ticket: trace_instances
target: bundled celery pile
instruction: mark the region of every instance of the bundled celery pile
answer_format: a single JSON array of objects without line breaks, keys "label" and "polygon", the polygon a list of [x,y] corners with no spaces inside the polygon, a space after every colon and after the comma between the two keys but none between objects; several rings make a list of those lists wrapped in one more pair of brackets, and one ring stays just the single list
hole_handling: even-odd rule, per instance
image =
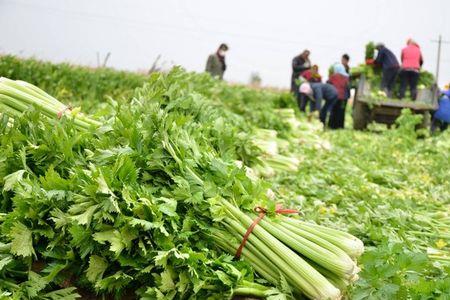
[{"label": "bundled celery pile", "polygon": [[[242,250],[242,256],[251,263],[255,270],[268,281],[275,285],[282,279],[287,281],[296,295],[303,293],[312,299],[340,299],[341,295],[340,289],[345,290],[349,283],[357,279],[358,268],[353,260],[360,256],[363,251],[363,245],[361,241],[346,233],[321,226],[303,222],[293,218],[284,217],[279,220],[273,221],[267,218],[261,220],[254,228]],[[222,222],[227,230],[213,230],[211,237],[224,249],[232,253],[237,251],[247,228],[252,225],[252,218],[228,203],[224,202],[225,212]]]},{"label": "bundled celery pile", "polygon": [[92,126],[100,126],[101,123],[83,115],[78,109],[73,109],[69,106],[64,105],[56,99],[32,84],[20,80],[14,81],[1,76],[0,81],[0,110],[12,116],[19,116],[24,112],[32,108],[38,109],[45,117],[52,118],[61,118],[63,115],[72,117],[76,126],[82,129],[87,129]]},{"label": "bundled celery pile", "polygon": [[[355,277],[358,270],[353,259],[362,253],[362,242],[344,233],[286,217],[280,218],[267,217],[257,225],[244,248],[243,261],[232,261],[236,247],[255,216],[252,212],[255,206],[273,207],[274,203],[268,194],[268,184],[260,179],[248,177],[245,167],[236,165],[235,160],[259,152],[238,152],[248,140],[246,136],[224,149],[223,141],[232,137],[245,126],[237,115],[224,113],[222,108],[200,96],[177,90],[167,100],[159,101],[159,97],[167,98],[165,75],[155,75],[153,84],[137,91],[132,103],[116,105],[108,122],[102,123],[80,114],[67,111],[63,104],[34,86],[2,78],[0,88],[3,112],[15,118],[13,125],[2,127],[1,149],[5,149],[0,160],[3,179],[2,205],[5,213],[0,221],[2,255],[5,260],[0,286],[4,294],[13,298],[29,298],[74,299],[94,292],[103,294],[114,293],[117,298],[131,293],[144,298],[222,297],[223,293],[268,296],[276,294],[294,297],[305,295],[314,299],[339,299],[343,290]],[[175,78],[184,72],[175,69],[167,78]],[[215,130],[220,125],[231,128],[231,132]],[[21,149],[20,156],[16,157],[14,149]],[[356,244],[348,249],[346,242]],[[346,237],[337,241],[336,235]],[[279,292],[270,286],[281,287]],[[280,282],[287,282],[288,290]],[[27,139],[18,139],[23,134]]]},{"label": "bundled celery pile", "polygon": [[283,155],[279,153],[279,149],[287,150],[290,145],[288,141],[277,137],[277,131],[265,129],[255,129],[254,137],[252,141],[262,152],[260,159],[260,163],[253,168],[264,177],[271,177],[277,172],[296,172],[301,161],[298,158],[290,156]]},{"label": "bundled celery pile", "polygon": [[[323,132],[319,123],[310,123],[297,114],[301,122],[295,130],[276,109],[296,108],[296,103],[288,93],[266,90],[253,90],[212,80],[206,75],[175,71],[167,76],[152,76],[150,84],[136,93],[131,107],[119,99],[105,103],[101,99],[88,98],[90,114],[102,115],[108,124],[95,132],[74,130],[70,116],[52,121],[32,110],[22,118],[0,118],[0,186],[1,220],[11,214],[1,226],[0,260],[7,263],[0,272],[0,294],[14,291],[16,298],[56,299],[69,292],[92,298],[108,297],[111,290],[119,298],[138,296],[145,299],[170,298],[224,299],[232,295],[250,295],[275,299],[291,298],[294,288],[282,277],[274,286],[258,272],[245,255],[252,245],[250,238],[239,262],[231,259],[242,240],[225,226],[228,216],[223,206],[216,205],[218,199],[228,199],[253,220],[255,204],[268,208],[266,219],[278,226],[283,218],[274,212],[272,199],[288,208],[299,208],[303,220],[352,233],[365,243],[365,252],[357,261],[363,266],[358,280],[347,287],[344,297],[350,299],[445,299],[450,292],[448,217],[449,199],[448,163],[450,150],[449,133],[426,139],[417,139],[412,116],[404,113],[397,129],[376,133],[351,131]],[[254,170],[264,158],[264,152],[254,142],[258,129],[276,130],[276,145],[280,154],[302,159],[296,172],[280,172],[262,182]],[[33,74],[34,83],[55,95],[65,95],[64,90],[72,78],[83,78],[76,68],[56,81],[44,74],[38,65],[25,73]],[[177,156],[196,173],[192,176],[175,166],[167,151],[158,145],[162,140],[154,130],[164,112],[171,116],[163,128],[183,127],[184,134],[175,129],[168,136]],[[23,236],[24,243],[31,240],[37,257],[29,269],[31,258],[11,255],[9,242],[12,236]],[[212,229],[206,218],[187,213],[185,208],[194,204],[202,207],[202,216],[208,215],[221,224],[218,230],[227,237],[226,244],[210,240]],[[329,271],[300,253],[299,256],[332,282]],[[66,246],[44,247],[56,234]],[[81,95],[96,84],[90,79],[79,87]],[[56,206],[64,213],[49,217],[49,208]],[[127,239],[136,229],[140,238],[129,243]],[[115,196],[93,192],[95,187],[104,192],[109,188]],[[79,252],[96,251],[97,255],[78,257]],[[115,198],[123,216],[112,211]],[[19,221],[27,227],[15,226],[11,232],[11,220]],[[114,78],[102,73],[102,80],[115,83]],[[84,203],[84,198],[96,199],[101,203]],[[204,159],[207,152],[221,160]],[[55,229],[52,220],[58,221],[59,229]],[[74,206],[69,213],[64,205]],[[133,179],[136,168],[138,185]],[[79,225],[76,220],[80,220],[89,224]],[[332,283],[338,287],[343,281]],[[87,162],[93,169],[86,170]]]}]

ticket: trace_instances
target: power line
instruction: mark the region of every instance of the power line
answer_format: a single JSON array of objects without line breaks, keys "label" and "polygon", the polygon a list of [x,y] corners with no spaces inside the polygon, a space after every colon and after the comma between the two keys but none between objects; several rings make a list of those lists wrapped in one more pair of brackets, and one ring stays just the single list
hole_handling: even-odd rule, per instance
[{"label": "power line", "polygon": [[69,14],[83,18],[87,18],[101,20],[105,20],[122,23],[127,23],[131,25],[140,26],[140,27],[145,26],[154,29],[161,30],[182,31],[194,33],[202,33],[216,36],[219,35],[226,35],[238,38],[258,40],[264,42],[268,42],[280,44],[303,45],[310,45],[316,47],[336,49],[335,45],[319,43],[294,40],[282,39],[271,37],[267,37],[259,35],[246,34],[231,32],[212,30],[202,28],[198,28],[174,26],[170,24],[164,24],[157,22],[151,22],[144,20],[139,20],[135,17],[132,19],[124,18],[116,16],[105,15],[94,13],[89,13],[78,11],[73,11],[51,7],[43,5],[38,5],[25,1],[13,1],[12,4],[18,4],[40,9],[44,9],[59,14]]}]

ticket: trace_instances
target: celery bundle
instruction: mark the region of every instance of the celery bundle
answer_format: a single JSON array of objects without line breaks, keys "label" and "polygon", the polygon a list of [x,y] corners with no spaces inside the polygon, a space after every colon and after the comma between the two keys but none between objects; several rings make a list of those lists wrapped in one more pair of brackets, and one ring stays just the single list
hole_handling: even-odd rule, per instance
[{"label": "celery bundle", "polygon": [[[342,289],[358,278],[357,274],[359,270],[354,260],[363,253],[363,243],[358,239],[350,234],[326,227],[305,222],[289,217],[283,217],[272,219],[267,217],[260,220],[249,235],[242,251],[242,258],[251,263],[257,273],[268,281],[276,285],[282,280],[286,280],[296,295],[303,294],[312,299],[340,299]],[[211,238],[223,249],[233,254],[237,251],[247,230],[251,226],[256,216],[249,216],[224,199],[221,204],[226,216],[222,219],[224,230],[216,229],[212,231]]]},{"label": "celery bundle", "polygon": [[29,83],[18,80],[14,81],[4,77],[0,77],[0,111],[11,116],[18,116],[32,107],[38,108],[43,115],[49,118],[61,118],[62,116],[71,117],[78,128],[83,129],[87,129],[91,127],[98,127],[102,123],[85,116],[79,112],[79,109],[73,109],[69,106],[63,104],[53,97],[37,87]]},{"label": "celery bundle", "polygon": [[276,109],[274,110],[276,114],[278,114],[282,120],[288,124],[291,128],[292,129],[297,129],[300,124],[301,124],[297,118],[296,118],[294,109],[290,108],[279,108],[281,109]]},{"label": "celery bundle", "polygon": [[257,129],[255,132],[255,137],[252,142],[264,153],[260,158],[262,164],[255,166],[255,170],[264,177],[272,177],[276,171],[285,172],[297,172],[300,162],[298,158],[279,154],[279,148],[285,148],[289,147],[289,142],[283,139],[277,138],[277,131],[268,129]]}]

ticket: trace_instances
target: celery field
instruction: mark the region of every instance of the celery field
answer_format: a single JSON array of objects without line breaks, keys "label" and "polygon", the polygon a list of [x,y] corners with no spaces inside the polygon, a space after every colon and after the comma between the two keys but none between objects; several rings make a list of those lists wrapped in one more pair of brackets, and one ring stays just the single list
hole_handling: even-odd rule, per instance
[{"label": "celery field", "polygon": [[[300,114],[295,99],[287,92],[233,85],[212,79],[209,75],[192,73],[176,67],[168,73],[138,74],[105,69],[94,69],[2,56],[0,62],[0,93],[0,299],[234,299],[450,299],[450,131],[431,136],[415,128],[422,118],[404,110],[393,129],[377,127],[367,131],[350,130],[351,117],[347,114],[345,130],[323,130],[321,124]],[[259,216],[259,222],[243,241],[243,237]]]}]

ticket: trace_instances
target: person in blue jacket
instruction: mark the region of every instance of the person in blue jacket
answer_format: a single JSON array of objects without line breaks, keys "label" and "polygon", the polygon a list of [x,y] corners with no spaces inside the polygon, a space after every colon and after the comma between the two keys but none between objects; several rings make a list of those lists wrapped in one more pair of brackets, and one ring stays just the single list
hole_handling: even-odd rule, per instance
[{"label": "person in blue jacket", "polygon": [[439,106],[438,110],[434,113],[431,128],[431,132],[433,132],[439,127],[441,131],[443,131],[447,129],[448,125],[450,122],[450,89],[448,90],[443,92],[441,97],[439,100]]},{"label": "person in blue jacket", "polygon": [[[319,111],[319,118],[322,123],[326,126],[327,122],[327,117],[330,112],[332,108],[338,100],[338,93],[335,87],[328,83],[310,83],[306,82],[300,85],[300,93],[305,96],[311,99],[310,106],[310,112]],[[325,103],[322,107],[322,100],[325,100]]]},{"label": "person in blue jacket", "polygon": [[382,67],[382,71],[381,90],[385,91],[385,92],[388,97],[392,97],[392,93],[395,83],[396,78],[399,72],[400,65],[397,59],[392,51],[385,47],[385,45],[379,42],[376,46],[378,53],[374,63]]}]

